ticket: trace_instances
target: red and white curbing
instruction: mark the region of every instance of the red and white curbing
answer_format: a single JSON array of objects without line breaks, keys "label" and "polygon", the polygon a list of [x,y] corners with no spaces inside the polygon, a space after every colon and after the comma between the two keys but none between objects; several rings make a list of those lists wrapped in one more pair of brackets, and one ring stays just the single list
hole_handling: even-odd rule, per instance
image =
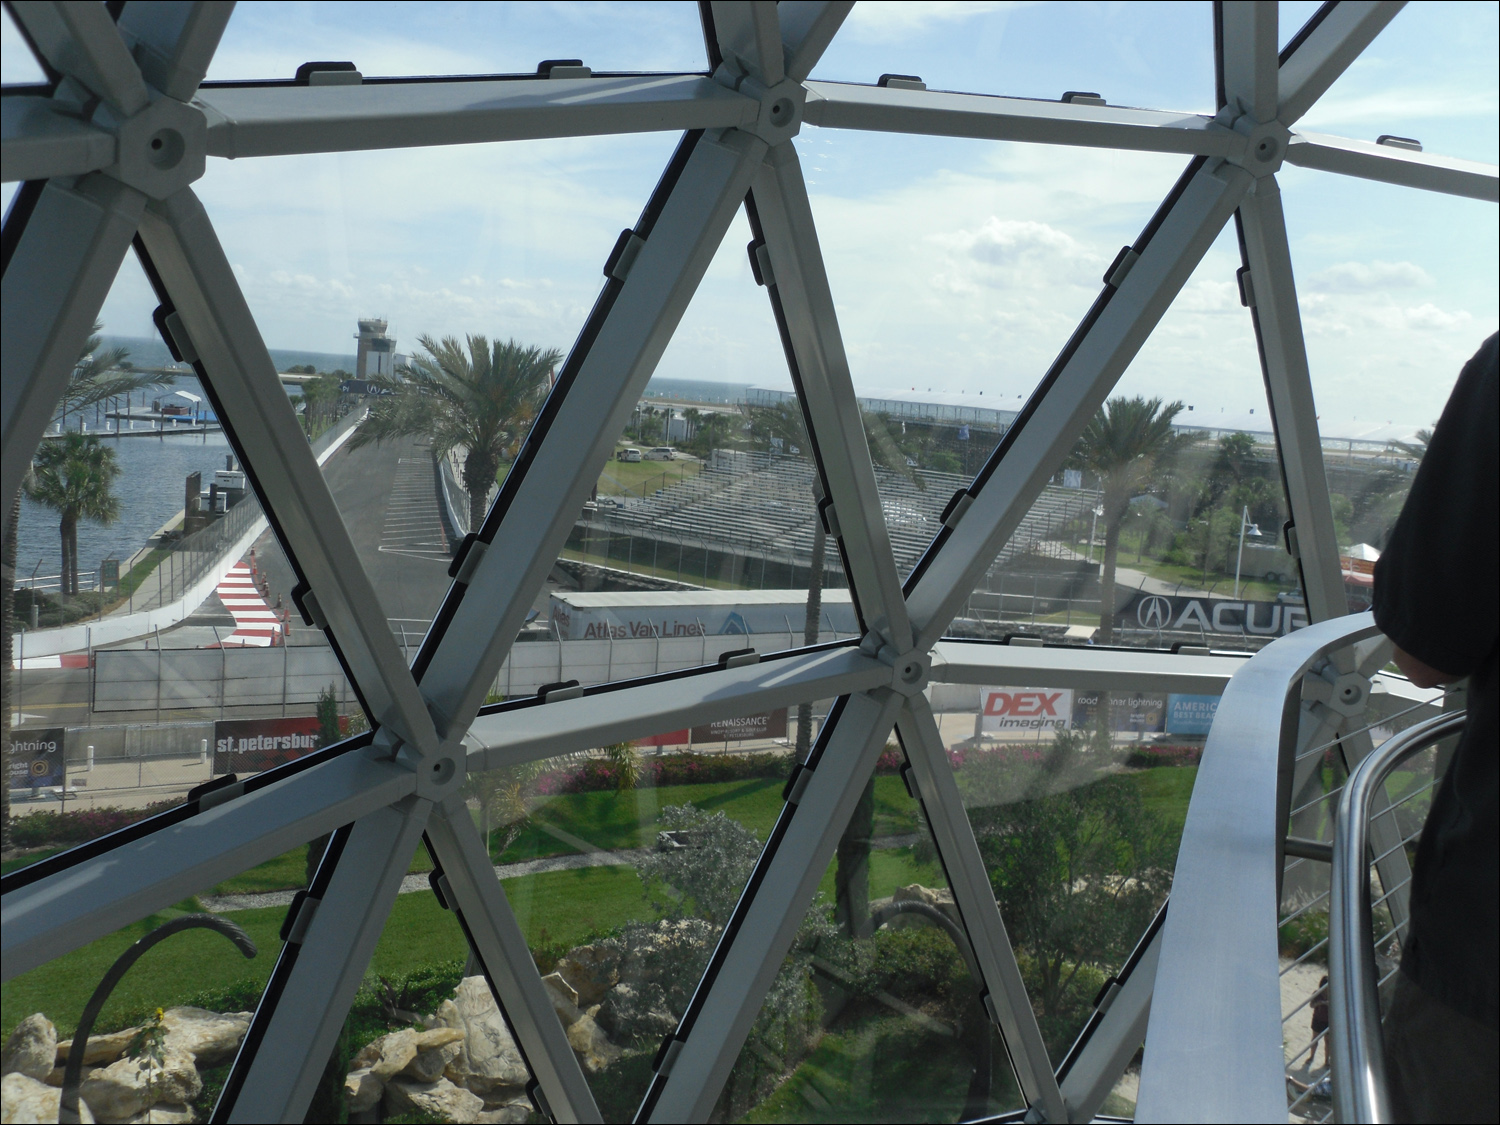
[{"label": "red and white curbing", "polygon": [[236,628],[233,634],[220,640],[220,647],[270,647],[280,642],[284,635],[280,617],[266,602],[257,588],[252,563],[240,562],[230,568],[220,581],[216,591],[220,600],[235,620]]}]

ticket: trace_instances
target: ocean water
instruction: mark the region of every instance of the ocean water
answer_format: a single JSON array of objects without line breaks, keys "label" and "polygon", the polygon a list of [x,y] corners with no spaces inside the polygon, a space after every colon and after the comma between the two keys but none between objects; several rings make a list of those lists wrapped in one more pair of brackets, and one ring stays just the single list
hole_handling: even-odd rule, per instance
[{"label": "ocean water", "polygon": [[668,378],[651,378],[645,393],[646,398],[660,398],[699,403],[732,405],[745,401],[748,384]]},{"label": "ocean water", "polygon": [[[312,364],[318,371],[330,371],[341,368],[352,373],[357,359],[353,353],[345,355],[288,349],[268,348],[269,353],[280,371],[286,371],[290,366]],[[170,353],[160,339],[102,335],[102,347],[120,346],[129,350],[129,361],[140,367],[165,367],[173,363]]]}]

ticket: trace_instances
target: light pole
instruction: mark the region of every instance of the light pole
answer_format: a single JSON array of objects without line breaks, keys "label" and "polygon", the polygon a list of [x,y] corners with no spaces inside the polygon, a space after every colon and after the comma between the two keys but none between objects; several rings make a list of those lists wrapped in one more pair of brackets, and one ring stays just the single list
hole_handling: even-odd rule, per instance
[{"label": "light pole", "polygon": [[1087,560],[1091,564],[1093,560],[1093,549],[1097,525],[1097,520],[1099,516],[1103,514],[1104,509],[1102,505],[1097,505],[1092,509],[1091,534],[1090,532]]},{"label": "light pole", "polygon": [[1254,535],[1259,536],[1260,532],[1257,524],[1250,523],[1248,513],[1248,506],[1243,506],[1242,511],[1242,519],[1240,531],[1237,559],[1234,597],[1238,601],[1240,594],[1240,584],[1241,568],[1245,536],[1247,528]]}]

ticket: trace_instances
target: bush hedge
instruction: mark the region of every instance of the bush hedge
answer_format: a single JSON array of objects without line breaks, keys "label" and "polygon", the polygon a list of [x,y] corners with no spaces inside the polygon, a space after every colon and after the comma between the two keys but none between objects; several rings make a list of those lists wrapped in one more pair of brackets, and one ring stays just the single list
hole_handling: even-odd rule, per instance
[{"label": "bush hedge", "polygon": [[1203,750],[1202,745],[1154,745],[1142,747],[1134,751],[1126,758],[1125,765],[1131,768],[1146,768],[1195,766],[1199,764]]},{"label": "bush hedge", "polygon": [[12,841],[15,847],[26,848],[78,844],[101,837],[180,805],[182,799],[170,799],[131,809],[97,807],[73,811],[40,810],[12,818],[11,825]]}]

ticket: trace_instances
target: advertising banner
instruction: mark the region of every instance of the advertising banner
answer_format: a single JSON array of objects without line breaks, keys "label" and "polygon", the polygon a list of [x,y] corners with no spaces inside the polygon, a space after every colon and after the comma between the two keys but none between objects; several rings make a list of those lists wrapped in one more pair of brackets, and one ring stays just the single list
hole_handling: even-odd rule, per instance
[{"label": "advertising banner", "polygon": [[222,720],[215,723],[213,771],[216,775],[260,772],[301,757],[318,747],[319,723],[315,717],[246,720]]},{"label": "advertising banner", "polygon": [[60,727],[12,730],[9,766],[9,781],[12,791],[28,788],[62,787],[65,783],[66,768],[65,757],[65,729]]},{"label": "advertising banner", "polygon": [[1300,605],[1212,598],[1193,598],[1146,593],[1138,591],[1116,616],[1116,626],[1120,628],[1210,634],[1276,637],[1306,626],[1308,622],[1305,607]]},{"label": "advertising banner", "polygon": [[[1166,696],[1118,690],[1109,693],[1110,711],[1110,729],[1115,732],[1159,732],[1163,730],[1167,701]],[[1074,694],[1072,719],[1074,728],[1093,728],[1097,722],[1101,693],[1097,691],[1079,691]]]},{"label": "advertising banner", "polygon": [[1069,689],[1010,687],[987,687],[981,689],[982,731],[1036,731],[1069,729],[1072,724],[1074,705],[1074,692]]},{"label": "advertising banner", "polygon": [[786,738],[788,709],[783,708],[771,712],[715,721],[692,728],[692,742],[696,745],[718,742]]},{"label": "advertising banner", "polygon": [[1208,734],[1220,700],[1220,695],[1169,694],[1166,732],[1175,734],[1204,735]]},{"label": "advertising banner", "polygon": [[[688,591],[606,594],[552,594],[549,601],[549,618],[559,640],[627,640],[769,633],[800,636],[805,628],[806,596],[791,592],[769,591]],[[847,590],[826,590],[823,596],[821,629],[856,635],[860,627]]]}]

